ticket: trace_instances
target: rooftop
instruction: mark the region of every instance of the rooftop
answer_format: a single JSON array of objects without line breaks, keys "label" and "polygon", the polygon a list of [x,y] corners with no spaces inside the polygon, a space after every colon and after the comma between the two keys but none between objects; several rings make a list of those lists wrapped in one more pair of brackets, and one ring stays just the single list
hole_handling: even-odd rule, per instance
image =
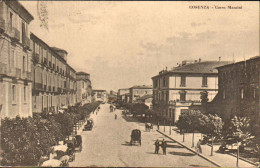
[{"label": "rooftop", "polygon": [[216,69],[217,67],[226,65],[232,63],[231,61],[205,61],[201,62],[197,62],[181,65],[177,67],[175,67],[171,70],[167,71],[168,70],[162,71],[159,73],[160,74],[153,77],[153,78],[161,75],[162,74],[167,74],[172,73],[176,74],[180,73],[199,74],[214,74],[218,73],[217,69]]},{"label": "rooftop", "polygon": [[142,100],[144,100],[150,98],[154,97],[153,96],[153,95],[148,94],[150,95],[145,95],[137,99]]},{"label": "rooftop", "polygon": [[130,88],[132,89],[152,89],[153,88],[152,85],[136,85],[132,87]]},{"label": "rooftop", "polygon": [[76,75],[90,75],[88,73],[84,72],[77,72]]},{"label": "rooftop", "polygon": [[245,61],[241,61],[237,62],[224,65],[217,67],[217,69],[224,67],[226,67],[239,64],[243,63],[244,65],[245,62],[246,61],[246,62],[255,61],[258,59],[260,59],[260,56],[253,56],[255,57],[251,57],[250,59],[245,60]]}]

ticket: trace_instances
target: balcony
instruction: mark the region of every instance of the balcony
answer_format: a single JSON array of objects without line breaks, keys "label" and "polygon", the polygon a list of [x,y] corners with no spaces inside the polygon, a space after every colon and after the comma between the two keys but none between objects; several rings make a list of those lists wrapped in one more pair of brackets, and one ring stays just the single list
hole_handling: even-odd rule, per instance
[{"label": "balcony", "polygon": [[22,38],[22,43],[24,46],[24,48],[29,49],[30,47],[30,40],[27,36],[23,35]]},{"label": "balcony", "polygon": [[0,74],[7,74],[7,65],[2,63],[0,63]]},{"label": "balcony", "polygon": [[5,20],[2,18],[0,18],[0,33],[6,32],[5,31]]},{"label": "balcony", "polygon": [[17,68],[16,67],[15,76],[17,78],[21,78],[21,69]]},{"label": "balcony", "polygon": [[11,37],[12,41],[19,42],[20,40],[20,31],[18,29],[14,28],[12,28],[11,31]]}]

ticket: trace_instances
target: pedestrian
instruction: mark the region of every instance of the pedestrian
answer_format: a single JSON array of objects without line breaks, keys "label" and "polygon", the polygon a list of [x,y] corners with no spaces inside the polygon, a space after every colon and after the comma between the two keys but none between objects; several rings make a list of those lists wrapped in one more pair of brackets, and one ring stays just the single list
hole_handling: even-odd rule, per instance
[{"label": "pedestrian", "polygon": [[163,155],[166,155],[167,142],[163,139],[161,146],[163,151]]},{"label": "pedestrian", "polygon": [[159,149],[160,143],[159,145],[159,140],[157,139],[155,143],[155,154],[158,154],[159,153]]},{"label": "pedestrian", "polygon": [[115,114],[115,119],[117,119],[117,114]]},{"label": "pedestrian", "polygon": [[198,141],[196,146],[196,150],[198,153],[202,153],[201,143],[201,139],[198,140],[200,141]]},{"label": "pedestrian", "polygon": [[159,125],[159,121],[157,124],[157,129],[158,131],[160,126]]}]

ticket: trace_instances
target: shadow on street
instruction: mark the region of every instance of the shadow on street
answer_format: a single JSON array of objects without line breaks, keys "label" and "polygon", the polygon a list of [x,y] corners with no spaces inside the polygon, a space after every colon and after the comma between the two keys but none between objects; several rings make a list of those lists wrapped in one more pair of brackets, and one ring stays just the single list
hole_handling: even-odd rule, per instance
[{"label": "shadow on street", "polygon": [[183,156],[194,156],[196,155],[192,153],[178,152],[169,152],[169,154]]}]

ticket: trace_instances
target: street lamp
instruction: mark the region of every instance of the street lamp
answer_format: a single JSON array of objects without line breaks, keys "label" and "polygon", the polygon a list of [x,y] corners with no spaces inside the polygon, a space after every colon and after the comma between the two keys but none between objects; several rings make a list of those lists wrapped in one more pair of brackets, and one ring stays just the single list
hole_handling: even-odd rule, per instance
[{"label": "street lamp", "polygon": [[170,128],[169,133],[171,136],[171,121],[170,124]]}]

